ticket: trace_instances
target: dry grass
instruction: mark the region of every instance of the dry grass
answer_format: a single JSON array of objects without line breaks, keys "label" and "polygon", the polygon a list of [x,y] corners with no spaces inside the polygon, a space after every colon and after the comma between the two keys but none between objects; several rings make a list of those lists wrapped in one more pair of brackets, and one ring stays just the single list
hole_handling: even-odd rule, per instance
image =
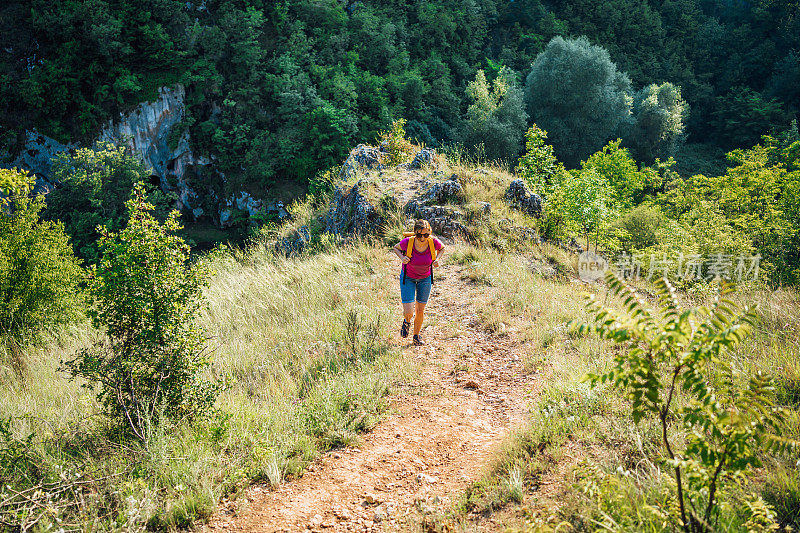
[{"label": "dry grass", "polygon": [[[206,294],[208,305],[200,321],[209,333],[214,362],[211,371],[229,385],[217,401],[217,413],[194,424],[160,425],[143,445],[127,441],[103,417],[92,393],[58,370],[60,361],[95,340],[98,334],[85,324],[63,332],[46,346],[26,349],[27,378],[22,379],[9,372],[0,374],[0,416],[11,419],[13,439],[0,442],[0,464],[13,453],[32,464],[28,479],[6,465],[0,474],[19,489],[34,482],[51,482],[68,473],[93,482],[71,486],[75,499],[56,495],[52,506],[25,505],[34,513],[26,519],[5,502],[0,509],[0,521],[31,520],[38,516],[42,527],[63,519],[62,525],[94,529],[183,528],[210,514],[223,494],[232,494],[256,479],[275,484],[298,473],[323,449],[358,442],[358,434],[374,425],[386,407],[384,399],[393,383],[403,378],[407,369],[388,342],[387,323],[396,303],[385,281],[392,263],[383,250],[362,245],[340,247],[308,258],[280,259],[259,243],[247,250],[219,251],[202,258],[216,272]],[[31,447],[24,444],[28,435],[33,435]]]},{"label": "dry grass", "polygon": [[[595,338],[572,335],[566,324],[572,319],[587,320],[582,294],[590,290],[609,305],[620,305],[605,294],[604,286],[561,281],[557,278],[542,276],[526,257],[469,248],[450,258],[467,266],[464,275],[500,289],[498,306],[508,309],[523,328],[527,368],[545,372],[547,385],[532,405],[528,424],[508,439],[488,475],[467,492],[461,510],[485,510],[514,503],[520,478],[526,494],[520,507],[531,518],[526,528],[531,531],[569,530],[596,530],[602,521],[616,531],[661,531],[665,520],[652,513],[653,503],[665,500],[674,490],[661,456],[659,428],[652,422],[631,423],[629,405],[619,394],[607,388],[592,389],[582,380],[587,372],[604,372],[618,347]],[[743,382],[747,376],[759,371],[772,377],[776,385],[776,402],[788,408],[787,436],[800,441],[800,351],[797,332],[800,327],[800,298],[795,291],[782,290],[777,292],[753,291],[734,295],[740,305],[759,304],[761,321],[753,336],[730,357]],[[788,456],[762,454],[763,467],[725,491],[720,527],[723,531],[740,531],[745,526],[744,501],[753,493],[760,495],[775,509],[778,524],[800,526],[800,476],[797,466],[800,454],[794,452]],[[685,305],[700,305],[707,296],[682,295]],[[543,249],[534,247],[533,256],[543,257]],[[561,256],[560,262],[568,264],[571,258]],[[674,436],[681,439],[679,427]],[[613,514],[615,522],[606,522]]]}]

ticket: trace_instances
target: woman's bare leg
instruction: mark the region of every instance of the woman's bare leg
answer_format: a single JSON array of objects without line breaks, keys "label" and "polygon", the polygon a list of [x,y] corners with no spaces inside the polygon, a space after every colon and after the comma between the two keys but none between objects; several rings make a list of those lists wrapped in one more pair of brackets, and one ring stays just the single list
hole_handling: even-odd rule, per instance
[{"label": "woman's bare leg", "polygon": [[416,313],[414,323],[414,335],[419,335],[422,325],[424,317],[424,312],[426,304],[421,302],[416,302]]},{"label": "woman's bare leg", "polygon": [[411,323],[414,315],[414,302],[410,303],[402,303],[403,308],[403,312],[405,320]]}]

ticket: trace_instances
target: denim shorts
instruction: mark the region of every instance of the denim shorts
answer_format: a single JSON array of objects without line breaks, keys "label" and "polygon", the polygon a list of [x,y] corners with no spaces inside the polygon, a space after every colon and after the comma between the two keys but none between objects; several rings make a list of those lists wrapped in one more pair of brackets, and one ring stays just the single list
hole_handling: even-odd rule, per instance
[{"label": "denim shorts", "polygon": [[415,300],[420,303],[427,303],[431,291],[432,281],[430,276],[420,279],[416,279],[406,276],[403,283],[403,275],[401,271],[400,278],[401,297],[402,303],[413,303]]}]

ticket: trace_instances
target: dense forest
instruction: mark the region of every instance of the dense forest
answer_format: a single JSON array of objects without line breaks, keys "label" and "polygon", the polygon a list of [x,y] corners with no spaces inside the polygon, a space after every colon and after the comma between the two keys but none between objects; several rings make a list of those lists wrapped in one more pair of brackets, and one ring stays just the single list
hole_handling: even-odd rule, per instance
[{"label": "dense forest", "polygon": [[[582,37],[607,51],[633,113],[653,84],[672,83],[683,100],[681,138],[694,143],[711,143],[723,150],[754,145],[762,134],[785,129],[800,108],[800,4],[793,0],[635,0],[577,1],[437,0],[429,2],[329,0],[212,0],[192,3],[176,0],[73,0],[61,2],[10,0],[0,7],[4,43],[0,55],[0,135],[7,154],[19,149],[25,129],[34,128],[61,141],[90,141],[107,118],[155,95],[157,87],[181,81],[186,85],[188,112],[182,128],[189,128],[195,153],[212,156],[217,167],[236,183],[268,187],[281,178],[305,182],[318,171],[340,163],[348,148],[359,141],[370,141],[395,118],[406,118],[408,135],[430,146],[487,141],[486,156],[513,161],[522,151],[522,137],[526,124],[538,119],[531,94],[530,66],[554,36]],[[526,105],[509,103],[500,118],[500,133],[509,133],[511,146],[488,147],[493,129],[475,128],[470,111],[479,95],[474,86],[499,81],[521,89]],[[601,146],[592,146],[581,154],[558,154],[572,165]],[[558,152],[558,133],[545,126]],[[584,98],[564,90],[555,96]],[[636,152],[635,135],[625,142]]]}]

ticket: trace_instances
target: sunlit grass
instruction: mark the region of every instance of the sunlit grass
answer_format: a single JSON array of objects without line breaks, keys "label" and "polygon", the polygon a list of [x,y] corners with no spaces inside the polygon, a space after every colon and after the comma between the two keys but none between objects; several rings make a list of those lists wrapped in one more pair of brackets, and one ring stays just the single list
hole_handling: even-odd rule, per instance
[{"label": "sunlit grass", "polygon": [[207,330],[213,363],[209,371],[226,384],[212,415],[192,423],[154,425],[145,443],[129,442],[104,418],[92,392],[59,370],[60,362],[95,341],[98,335],[87,323],[74,327],[43,347],[25,349],[26,368],[23,377],[6,367],[0,374],[0,415],[11,418],[16,441],[0,445],[20,447],[27,436],[33,434],[33,447],[21,451],[35,464],[40,480],[59,480],[62,472],[81,472],[81,479],[97,481],[74,487],[95,495],[62,508],[57,505],[45,512],[40,525],[62,519],[67,524],[105,523],[107,529],[188,527],[195,520],[210,515],[222,495],[234,493],[255,480],[275,484],[298,473],[322,451],[337,446],[358,444],[360,433],[373,427],[387,406],[385,398],[393,384],[404,377],[407,367],[389,341],[388,325],[397,301],[385,280],[393,264],[384,250],[363,245],[339,246],[313,256],[288,259],[274,256],[265,245],[256,243],[246,250],[215,251],[201,259],[215,272],[205,295],[208,304],[198,322]]},{"label": "sunlit grass", "polygon": [[[521,478],[526,495],[522,504],[528,516],[539,517],[528,524],[529,531],[552,531],[557,526],[593,530],[600,527],[623,531],[660,531],[671,528],[669,517],[653,510],[674,504],[674,488],[661,447],[659,426],[652,421],[632,422],[628,402],[608,387],[591,388],[584,380],[586,373],[607,371],[616,350],[624,349],[592,336],[573,335],[567,325],[570,320],[587,320],[583,294],[590,291],[608,305],[618,305],[601,284],[565,283],[556,277],[544,276],[528,262],[530,257],[468,248],[451,255],[451,260],[462,265],[465,278],[499,289],[497,307],[508,310],[522,329],[523,351],[527,369],[545,373],[544,387],[531,403],[528,423],[509,437],[486,475],[468,490],[460,507],[461,511],[485,512],[518,501],[517,492],[509,489]],[[761,319],[751,338],[728,357],[742,381],[757,371],[774,378],[776,403],[789,409],[785,437],[800,439],[800,407],[798,401],[800,302],[795,291],[744,291],[733,296],[738,305],[759,305]],[[776,520],[780,525],[798,527],[797,501],[800,478],[797,467],[800,455],[796,451],[787,456],[762,454],[763,466],[738,483],[729,484],[724,492],[719,527],[724,531],[741,531],[748,517],[745,511],[758,495],[773,507]],[[679,295],[687,306],[707,303],[708,296]],[[539,497],[542,479],[559,487]],[[673,428],[673,439],[680,443],[682,428]],[[542,250],[534,247],[533,256],[542,257]]]}]

